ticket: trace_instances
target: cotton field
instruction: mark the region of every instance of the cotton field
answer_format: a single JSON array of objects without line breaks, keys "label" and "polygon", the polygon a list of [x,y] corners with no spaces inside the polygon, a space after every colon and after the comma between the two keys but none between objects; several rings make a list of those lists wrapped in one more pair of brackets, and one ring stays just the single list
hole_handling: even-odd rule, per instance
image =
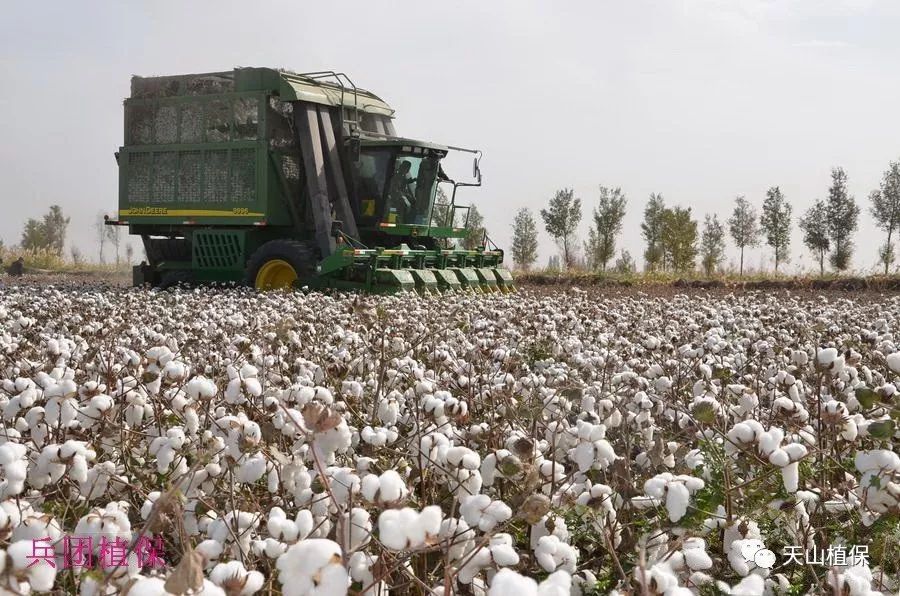
[{"label": "cotton field", "polygon": [[158,594],[454,594],[527,595],[608,594],[896,594],[900,588],[900,453],[897,421],[900,416],[900,297],[874,295],[726,293],[653,296],[578,291],[477,295],[369,297],[208,289],[168,291],[8,287],[0,291],[0,587],[3,593]]}]

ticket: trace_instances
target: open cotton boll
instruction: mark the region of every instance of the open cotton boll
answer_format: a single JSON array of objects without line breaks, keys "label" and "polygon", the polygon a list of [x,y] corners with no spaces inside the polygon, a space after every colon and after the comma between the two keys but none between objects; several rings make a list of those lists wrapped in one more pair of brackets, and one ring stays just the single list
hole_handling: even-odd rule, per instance
[{"label": "open cotton boll", "polygon": [[455,467],[461,467],[470,470],[475,470],[479,468],[481,464],[481,459],[479,455],[470,449],[463,447],[452,447],[447,450],[445,457],[448,464]]},{"label": "open cotton boll", "polygon": [[849,596],[880,596],[884,593],[879,590],[873,589],[873,575],[868,566],[850,566],[842,569],[834,567],[832,572],[827,573],[827,583],[834,591],[834,593],[845,594]]},{"label": "open cotton boll", "polygon": [[695,537],[685,539],[682,549],[685,564],[691,571],[711,569],[713,565],[713,561],[706,551],[706,541],[701,538]]},{"label": "open cotton boll", "polygon": [[119,539],[129,543],[132,539],[131,524],[127,514],[129,507],[127,502],[109,502],[105,508],[94,508],[91,512],[79,519],[74,531],[74,536],[83,537],[90,537],[95,551],[99,549],[103,540],[112,543]]},{"label": "open cotton boll", "polygon": [[355,551],[369,543],[373,527],[369,513],[365,509],[359,508],[353,508],[351,512],[343,514],[340,526],[343,530],[342,545],[344,545],[348,551]]},{"label": "open cotton boll", "polygon": [[510,569],[505,568],[498,571],[494,576],[491,582],[488,596],[506,596],[510,595],[523,596],[537,596],[538,592],[538,586],[536,581],[528,577],[523,576]]},{"label": "open cotton boll", "polygon": [[250,596],[261,589],[265,580],[263,574],[257,571],[248,571],[240,561],[232,561],[225,563],[220,563],[215,566],[209,576],[211,582],[224,589],[228,596]]},{"label": "open cotton boll", "polygon": [[690,494],[686,486],[682,483],[676,482],[672,482],[667,485],[667,491],[665,505],[669,514],[670,521],[677,522],[686,514],[690,498]]},{"label": "open cotton boll", "polygon": [[379,476],[372,474],[364,476],[361,482],[360,490],[363,496],[367,501],[375,503],[395,503],[403,499],[408,495],[409,491],[404,480],[395,470],[387,470]]},{"label": "open cotton boll", "polygon": [[886,355],[886,362],[889,369],[896,374],[900,374],[900,351]]},{"label": "open cotton boll", "polygon": [[536,559],[539,565],[547,572],[553,572],[559,570],[563,570],[569,573],[574,573],[577,563],[578,551],[570,545],[563,542],[555,535],[549,535],[540,538],[537,546],[534,550]]},{"label": "open cotton boll", "polygon": [[758,596],[765,593],[765,581],[763,576],[752,574],[745,577],[735,585],[728,589],[726,584],[726,592],[732,596]]},{"label": "open cotton boll", "polygon": [[653,499],[665,499],[665,503],[669,516],[670,521],[677,523],[686,513],[689,505],[690,495],[703,488],[705,483],[702,479],[686,475],[675,475],[665,472],[645,481],[644,492]]},{"label": "open cotton boll", "polygon": [[391,509],[382,512],[378,518],[379,539],[384,546],[392,550],[405,550],[418,548],[432,541],[440,533],[442,512],[439,506],[426,506],[420,513],[411,508]]},{"label": "open cotton boll", "polygon": [[217,390],[215,383],[211,380],[199,374],[188,381],[184,388],[185,392],[192,400],[199,401],[208,401],[215,397]]},{"label": "open cotton boll", "polygon": [[7,563],[15,574],[23,578],[33,590],[40,592],[50,591],[53,587],[57,572],[56,567],[45,561],[36,561],[30,557],[33,553],[34,542],[37,538],[14,541],[7,549],[5,554],[9,559]]},{"label": "open cotton boll", "polygon": [[830,365],[838,358],[838,350],[832,347],[830,348],[825,348],[818,351],[816,356],[817,362],[820,366],[828,367]]},{"label": "open cotton boll", "polygon": [[157,468],[159,473],[163,474],[167,473],[178,452],[187,441],[184,431],[179,427],[172,427],[167,430],[165,436],[157,437],[150,443],[149,449],[149,453],[157,458]]},{"label": "open cotton boll", "polygon": [[18,443],[8,442],[0,444],[0,470],[2,470],[2,477],[0,477],[0,500],[21,494],[24,490],[28,470],[27,451],[26,446]]},{"label": "open cotton boll", "polygon": [[493,500],[487,494],[480,494],[463,497],[460,502],[460,513],[469,525],[478,527],[484,532],[489,532],[498,524],[510,519],[513,511],[503,501]]},{"label": "open cotton boll", "polygon": [[282,587],[282,593],[286,596],[338,596],[346,594],[349,586],[348,572],[343,566],[340,546],[331,540],[323,539],[307,539],[293,545],[282,555],[277,560],[278,579]]}]

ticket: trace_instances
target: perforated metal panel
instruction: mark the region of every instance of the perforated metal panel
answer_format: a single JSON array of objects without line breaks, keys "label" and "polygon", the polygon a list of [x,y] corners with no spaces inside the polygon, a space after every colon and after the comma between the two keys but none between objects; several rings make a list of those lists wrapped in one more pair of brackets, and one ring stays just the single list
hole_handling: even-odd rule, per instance
[{"label": "perforated metal panel", "polygon": [[[128,155],[127,203],[141,205],[148,204],[163,205],[174,203],[228,203],[239,205],[254,203],[256,199],[256,149],[250,149],[135,152]],[[291,173],[296,176],[296,166]]]},{"label": "perforated metal panel", "polygon": [[229,192],[229,198],[232,203],[251,203],[255,201],[256,189],[256,151],[252,149],[237,149],[231,151],[231,186]]},{"label": "perforated metal panel", "polygon": [[179,159],[180,163],[178,197],[180,201],[191,203],[196,203],[202,201],[202,191],[201,184],[203,165],[202,151],[183,151],[179,153]]},{"label": "perforated metal panel", "polygon": [[151,202],[160,204],[171,203],[176,200],[177,158],[177,152],[156,152],[154,155],[154,164],[155,178],[153,182],[153,198]]},{"label": "perforated metal panel", "polygon": [[228,192],[228,150],[213,150],[205,152],[205,184],[203,200],[210,203],[222,203],[226,201]]},{"label": "perforated metal panel", "polygon": [[193,263],[194,267],[210,269],[242,269],[244,265],[244,234],[239,231],[204,230],[194,232],[192,240]]},{"label": "perforated metal panel", "polygon": [[127,164],[129,174],[127,184],[127,195],[129,203],[145,203],[150,201],[151,181],[152,177],[153,159],[152,153],[131,153]]}]

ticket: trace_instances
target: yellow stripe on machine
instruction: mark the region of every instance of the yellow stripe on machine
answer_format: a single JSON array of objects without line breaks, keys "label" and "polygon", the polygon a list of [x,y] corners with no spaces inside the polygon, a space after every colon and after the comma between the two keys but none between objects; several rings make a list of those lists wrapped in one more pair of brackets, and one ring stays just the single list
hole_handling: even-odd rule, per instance
[{"label": "yellow stripe on machine", "polygon": [[119,217],[263,217],[265,213],[245,211],[225,210],[188,210],[159,208],[139,209],[129,209],[119,210]]}]

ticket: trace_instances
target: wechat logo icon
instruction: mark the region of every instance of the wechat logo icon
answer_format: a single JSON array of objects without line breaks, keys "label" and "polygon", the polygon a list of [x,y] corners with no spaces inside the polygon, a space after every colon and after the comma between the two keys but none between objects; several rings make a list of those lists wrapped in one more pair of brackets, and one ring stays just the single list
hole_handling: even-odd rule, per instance
[{"label": "wechat logo icon", "polygon": [[756,539],[748,539],[743,541],[740,551],[745,561],[754,563],[758,568],[765,569],[771,569],[776,564],[776,554],[772,551],[766,548],[764,543],[760,540]]}]

